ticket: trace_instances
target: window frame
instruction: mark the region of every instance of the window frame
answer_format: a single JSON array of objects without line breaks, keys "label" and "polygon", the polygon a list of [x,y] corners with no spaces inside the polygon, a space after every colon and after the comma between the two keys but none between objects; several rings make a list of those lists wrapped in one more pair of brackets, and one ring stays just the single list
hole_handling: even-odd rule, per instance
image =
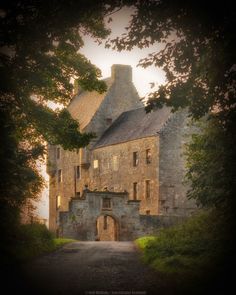
[{"label": "window frame", "polygon": [[150,199],[151,195],[151,182],[148,178],[146,181],[145,179],[145,197],[146,199]]},{"label": "window frame", "polygon": [[[94,159],[93,162],[93,169],[98,169],[99,167],[99,160],[98,159]],[[97,164],[95,167],[95,162]]]},{"label": "window frame", "polygon": [[62,183],[62,169],[58,169],[57,174],[57,179],[58,183]]},{"label": "window frame", "polygon": [[152,157],[151,153],[151,149],[146,149],[146,162],[147,166],[149,164],[151,164],[151,155]]},{"label": "window frame", "polygon": [[[112,210],[112,203],[111,198],[105,197],[103,197],[102,200],[102,210]],[[109,206],[104,206],[105,203],[106,205],[106,201],[109,201]]]},{"label": "window frame", "polygon": [[117,155],[113,155],[112,160],[112,165],[113,171],[118,171],[119,169],[119,157]]},{"label": "window frame", "polygon": [[[79,179],[81,179],[81,167],[82,166],[78,165],[76,167],[76,177],[77,181]],[[79,173],[78,174],[78,172],[79,172]]]},{"label": "window frame", "polygon": [[136,152],[133,152],[133,167],[137,167],[139,163],[139,156],[138,151],[134,151]]},{"label": "window frame", "polygon": [[137,200],[138,198],[138,183],[137,182],[133,182],[133,200]]},{"label": "window frame", "polygon": [[59,210],[61,206],[61,197],[62,196],[58,195],[56,197],[56,210]]}]

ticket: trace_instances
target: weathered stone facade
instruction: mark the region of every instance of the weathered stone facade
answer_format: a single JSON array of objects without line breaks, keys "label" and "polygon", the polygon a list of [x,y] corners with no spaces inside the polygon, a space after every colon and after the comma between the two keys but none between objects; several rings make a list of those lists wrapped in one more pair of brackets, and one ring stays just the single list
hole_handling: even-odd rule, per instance
[{"label": "weathered stone facade", "polygon": [[[107,92],[101,95],[95,92],[81,92],[73,99],[68,108],[73,117],[80,121],[80,127],[83,132],[94,131],[98,136],[87,148],[78,150],[73,152],[65,151],[58,146],[48,146],[48,172],[50,176],[49,194],[50,198],[50,215],[49,226],[52,231],[61,231],[61,235],[75,237],[82,239],[96,239],[95,231],[99,231],[99,238],[104,240],[117,239],[123,240],[153,231],[160,222],[160,218],[170,221],[170,216],[185,216],[191,214],[196,205],[186,199],[186,188],[182,183],[184,172],[184,165],[183,146],[191,129],[187,126],[187,112],[181,112],[171,113],[169,108],[165,108],[146,114],[132,81],[132,70],[130,66],[113,65],[111,78],[105,80],[108,86]],[[114,216],[102,210],[98,202],[102,202],[101,191],[109,191],[112,197]],[[91,191],[84,194],[85,186]],[[155,226],[151,226],[150,219]],[[82,210],[84,214],[77,213]],[[71,219],[75,218],[72,223]]]},{"label": "weathered stone facade", "polygon": [[187,186],[183,184],[185,172],[185,166],[184,145],[190,140],[190,135],[193,131],[193,126],[189,126],[189,121],[186,110],[182,111],[179,111],[173,114],[168,120],[160,131],[159,136],[159,192],[159,207],[160,209],[159,214],[166,215],[191,215],[196,208],[195,202],[186,198]]},{"label": "weathered stone facade", "polygon": [[[182,221],[184,217],[172,216],[142,215],[139,214],[139,200],[129,200],[128,193],[100,192],[92,192],[88,191],[84,193],[83,198],[77,199],[72,199],[70,202],[70,210],[67,212],[62,212],[60,215],[60,235],[81,240],[118,240],[122,241],[133,240],[140,236],[157,232],[160,227],[172,225]],[[103,223],[107,223],[105,229]],[[106,200],[109,200],[109,204],[107,204]]]}]

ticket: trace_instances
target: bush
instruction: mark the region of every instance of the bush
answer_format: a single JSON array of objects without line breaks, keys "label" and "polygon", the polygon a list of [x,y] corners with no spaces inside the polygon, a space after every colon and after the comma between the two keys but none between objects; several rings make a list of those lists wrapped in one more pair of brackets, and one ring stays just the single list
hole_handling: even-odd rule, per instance
[{"label": "bush", "polygon": [[228,263],[232,257],[233,249],[232,236],[225,218],[217,211],[204,211],[186,221],[182,224],[177,226],[160,230],[158,236],[143,237],[136,240],[137,245],[142,249],[144,262],[149,264],[162,275],[170,276],[176,280],[183,282],[194,280],[200,278],[206,280],[209,276],[214,277],[221,274],[229,267]]},{"label": "bush", "polygon": [[62,246],[67,243],[74,241],[70,239],[55,239],[53,234],[48,230],[46,226],[38,223],[20,225],[17,232],[16,231],[15,242],[9,247],[7,256],[5,259],[7,264],[12,263],[20,263],[36,257],[42,254],[54,251]]},{"label": "bush", "polygon": [[27,260],[40,254],[49,251],[53,246],[53,236],[51,232],[47,229],[45,225],[35,223],[31,224],[21,225],[18,230],[16,240],[12,250],[12,253],[16,260],[17,261],[22,261]]}]

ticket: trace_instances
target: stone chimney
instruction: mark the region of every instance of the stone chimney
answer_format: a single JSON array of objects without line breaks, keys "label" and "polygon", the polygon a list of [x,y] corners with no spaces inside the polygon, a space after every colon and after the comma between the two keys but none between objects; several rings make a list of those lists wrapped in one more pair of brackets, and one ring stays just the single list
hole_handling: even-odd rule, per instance
[{"label": "stone chimney", "polygon": [[111,76],[113,80],[120,81],[132,82],[132,67],[128,65],[114,64],[111,68]]}]

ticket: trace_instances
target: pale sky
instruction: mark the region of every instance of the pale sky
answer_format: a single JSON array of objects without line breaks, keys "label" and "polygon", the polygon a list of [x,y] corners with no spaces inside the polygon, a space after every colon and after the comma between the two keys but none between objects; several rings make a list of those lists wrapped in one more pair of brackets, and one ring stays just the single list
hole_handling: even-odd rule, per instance
[{"label": "pale sky", "polygon": [[[131,65],[133,70],[133,82],[141,98],[151,91],[150,84],[151,82],[157,83],[157,86],[165,83],[165,76],[163,71],[153,66],[145,69],[136,66],[140,59],[146,57],[150,53],[160,50],[161,46],[157,44],[145,49],[141,49],[135,48],[131,51],[124,51],[120,52],[109,49],[105,49],[104,42],[100,45],[94,42],[89,36],[84,36],[85,46],[79,51],[83,54],[95,65],[102,70],[102,78],[110,77],[111,73],[111,66],[114,64],[122,64]],[[130,14],[133,12],[129,9],[125,8],[112,15],[113,22],[107,25],[112,28],[112,38],[120,35],[125,32],[125,27],[129,24]],[[37,213],[40,217],[48,219],[48,187],[46,187],[42,194],[42,198],[38,205]],[[47,183],[48,179],[45,166],[42,167]]]}]

